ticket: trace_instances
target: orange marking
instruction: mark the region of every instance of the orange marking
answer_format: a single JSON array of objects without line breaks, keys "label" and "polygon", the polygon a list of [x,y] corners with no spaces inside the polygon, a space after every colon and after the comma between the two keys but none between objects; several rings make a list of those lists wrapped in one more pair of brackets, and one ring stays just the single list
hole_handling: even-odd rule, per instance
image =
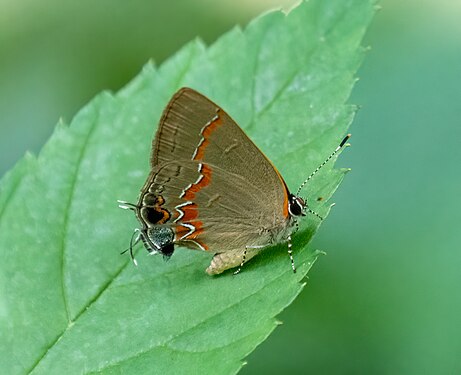
[{"label": "orange marking", "polygon": [[157,209],[157,211],[163,213],[163,218],[159,220],[156,224],[164,224],[170,219],[170,215],[168,211],[164,209]]},{"label": "orange marking", "polygon": [[184,235],[190,231],[190,229],[179,224],[176,228],[175,235],[176,233],[176,240],[178,240]]},{"label": "orange marking", "polygon": [[198,184],[194,184],[187,190],[185,195],[183,197],[184,200],[189,201],[193,201],[195,198],[195,194],[201,190],[204,187],[208,186],[211,180],[211,174],[212,170],[210,166],[204,165],[203,165],[200,173],[204,176],[203,177]]},{"label": "orange marking", "polygon": [[[202,222],[198,221],[194,223],[194,225],[195,231],[189,235],[183,238],[182,237],[186,235],[186,234],[190,232],[190,228],[186,227],[182,225],[178,225],[176,228],[175,235],[175,240],[176,242],[187,241],[192,241],[198,243],[205,251],[209,250],[209,247],[202,241],[196,238],[198,237],[204,233],[203,224]],[[186,223],[189,224],[191,223]]]},{"label": "orange marking", "polygon": [[275,167],[270,160],[266,158],[272,165],[279,178],[283,185],[284,189],[284,194],[283,211],[283,215],[286,219],[287,218],[290,216],[289,209],[289,205],[288,188],[283,178],[279,172]]},{"label": "orange marking", "polygon": [[195,204],[192,204],[182,207],[182,210],[184,214],[182,218],[181,217],[181,221],[185,222],[189,222],[197,218],[198,214],[197,205]]},{"label": "orange marking", "polygon": [[[188,240],[193,241],[200,245],[204,249],[208,251],[209,247],[197,238],[204,233],[203,224],[201,221],[196,221],[192,225],[190,222],[198,218],[198,206],[195,204],[191,204],[181,208],[184,214],[180,221],[194,226],[195,230],[189,235],[186,234],[190,232],[190,228],[187,227],[180,224],[175,231],[176,241],[180,241],[181,239],[184,241]],[[205,155],[206,150],[210,142],[209,138],[214,131],[223,124],[221,119],[219,116],[204,128],[201,134],[203,138],[196,150],[193,160],[202,160]],[[182,198],[187,201],[192,201],[195,199],[195,195],[203,188],[209,185],[211,181],[212,170],[210,166],[203,164],[200,173],[203,176],[198,183],[191,185]],[[183,238],[182,237],[188,235]]]},{"label": "orange marking", "polygon": [[209,125],[205,127],[202,133],[203,139],[203,140],[197,149],[196,154],[194,158],[194,160],[202,160],[205,154],[205,151],[209,144],[209,138],[213,132],[217,129],[218,126],[222,125],[222,121],[220,117],[219,116],[216,120],[212,121]]},{"label": "orange marking", "polygon": [[202,241],[196,238],[202,235],[204,233],[203,224],[201,221],[197,221],[196,223],[195,221],[195,232],[190,235],[186,237],[186,239],[191,240],[197,243],[201,246],[202,246],[205,251],[209,250],[209,247]]},{"label": "orange marking", "polygon": [[283,215],[286,219],[287,218],[290,216],[289,211],[289,202],[288,195],[286,187],[285,188],[284,196],[283,211]]},{"label": "orange marking", "polygon": [[189,236],[186,237],[189,239],[194,239],[194,240],[204,232],[203,225],[204,224],[200,221],[196,221],[198,222],[195,222],[195,228],[196,228],[194,232]]},{"label": "orange marking", "polygon": [[205,250],[206,251],[210,250],[209,249],[209,247],[202,241],[195,239],[195,242],[199,243]]},{"label": "orange marking", "polygon": [[164,197],[159,195],[155,197],[155,201],[154,204],[156,205],[160,205],[160,206],[164,204],[165,202],[164,198],[162,198]]},{"label": "orange marking", "polygon": [[175,232],[175,240],[176,242],[180,241],[183,236],[190,232],[190,228],[183,226],[181,224],[177,226]]}]

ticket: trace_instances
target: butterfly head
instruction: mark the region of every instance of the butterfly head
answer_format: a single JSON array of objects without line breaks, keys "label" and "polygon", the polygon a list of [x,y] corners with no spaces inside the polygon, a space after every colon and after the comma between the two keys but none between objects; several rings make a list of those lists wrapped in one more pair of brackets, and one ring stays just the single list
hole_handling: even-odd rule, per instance
[{"label": "butterfly head", "polygon": [[291,216],[295,217],[306,216],[305,212],[307,209],[307,205],[306,200],[300,197],[293,194],[290,194],[289,199],[288,209]]}]

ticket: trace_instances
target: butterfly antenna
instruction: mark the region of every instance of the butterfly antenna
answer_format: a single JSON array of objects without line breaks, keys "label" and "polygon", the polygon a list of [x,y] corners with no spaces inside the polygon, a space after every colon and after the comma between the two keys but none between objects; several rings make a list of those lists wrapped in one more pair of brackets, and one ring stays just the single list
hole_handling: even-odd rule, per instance
[{"label": "butterfly antenna", "polygon": [[119,203],[119,208],[125,209],[136,210],[137,207],[138,209],[138,206],[134,204],[125,201],[119,200],[116,201]]},{"label": "butterfly antenna", "polygon": [[322,221],[325,219],[316,212],[309,208],[308,207],[307,211],[315,216]]},{"label": "butterfly antenna", "polygon": [[126,253],[129,249],[130,253],[130,256],[133,263],[136,267],[138,265],[136,260],[134,257],[133,252],[133,248],[140,240],[141,236],[141,232],[139,229],[135,229],[132,235],[130,240],[130,244],[129,248],[120,253],[122,254]]},{"label": "butterfly antenna", "polygon": [[298,196],[303,187],[307,184],[307,183],[321,168],[337,154],[346,143],[347,141],[351,136],[351,134],[348,134],[341,142],[337,148],[326,158],[324,162],[319,165],[311,174],[300,186],[297,191],[296,195]]}]

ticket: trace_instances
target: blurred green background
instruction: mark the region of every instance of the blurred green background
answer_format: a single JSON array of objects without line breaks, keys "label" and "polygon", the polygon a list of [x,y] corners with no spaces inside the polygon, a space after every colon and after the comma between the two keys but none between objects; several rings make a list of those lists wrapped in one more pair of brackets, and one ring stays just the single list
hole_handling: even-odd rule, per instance
[{"label": "blurred green background", "polygon": [[[335,196],[336,206],[316,237],[314,246],[328,252],[312,270],[306,291],[278,318],[285,323],[249,357],[242,374],[266,373],[391,374],[461,374],[461,156],[461,1],[411,1],[384,0],[363,44],[372,46],[362,67],[351,101],[362,106],[351,129],[353,146],[343,153],[338,164],[354,168]],[[79,108],[103,89],[117,90],[132,79],[150,57],[160,63],[189,40],[199,36],[209,44],[236,23],[243,25],[260,12],[275,6],[289,8],[295,1],[194,0],[170,2],[141,0],[126,2],[110,0],[76,2],[16,0],[0,0],[0,175],[4,174],[27,150],[38,152],[51,133],[59,117],[69,121]]]}]

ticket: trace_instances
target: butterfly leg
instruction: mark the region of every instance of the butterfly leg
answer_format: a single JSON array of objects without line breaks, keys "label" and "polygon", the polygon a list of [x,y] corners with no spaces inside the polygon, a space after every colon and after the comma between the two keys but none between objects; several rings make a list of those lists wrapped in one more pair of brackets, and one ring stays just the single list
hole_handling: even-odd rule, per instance
[{"label": "butterfly leg", "polygon": [[291,234],[290,236],[289,234],[287,243],[288,245],[288,254],[290,258],[291,262],[291,266],[294,274],[295,272],[296,274],[296,268],[294,262],[294,260],[292,255],[292,251]]},{"label": "butterfly leg", "polygon": [[248,249],[261,249],[267,246],[265,245],[260,245],[256,246],[246,246],[246,247],[243,253],[241,262],[238,269],[234,272],[234,275],[237,275],[239,272],[240,274],[241,269],[246,261],[247,260],[246,257]]},{"label": "butterfly leg", "polygon": [[233,274],[236,275],[239,273],[240,273],[242,267],[246,260],[246,256],[247,250],[246,248],[244,252],[243,251],[242,259],[240,265],[236,271],[235,270]]}]

